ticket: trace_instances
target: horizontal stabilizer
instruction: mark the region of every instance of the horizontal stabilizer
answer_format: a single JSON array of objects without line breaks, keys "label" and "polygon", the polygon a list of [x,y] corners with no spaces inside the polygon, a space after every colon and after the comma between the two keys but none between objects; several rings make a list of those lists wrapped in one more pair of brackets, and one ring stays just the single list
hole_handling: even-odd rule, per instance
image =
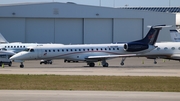
[{"label": "horizontal stabilizer", "polygon": [[171,29],[170,32],[179,32],[175,29]]},{"label": "horizontal stabilizer", "polygon": [[155,26],[148,26],[146,27],[153,28],[161,28],[172,27],[172,25],[157,25]]}]

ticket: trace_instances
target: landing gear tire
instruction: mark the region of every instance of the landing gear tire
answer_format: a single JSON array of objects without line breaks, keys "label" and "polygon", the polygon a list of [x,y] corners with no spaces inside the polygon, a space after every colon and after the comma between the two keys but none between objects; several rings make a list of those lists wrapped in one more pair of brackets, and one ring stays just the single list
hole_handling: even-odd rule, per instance
[{"label": "landing gear tire", "polygon": [[154,64],[157,64],[157,62],[155,58],[154,60]]},{"label": "landing gear tire", "polygon": [[109,65],[110,64],[106,63],[102,66],[104,67],[108,67]]},{"label": "landing gear tire", "polygon": [[45,61],[44,64],[47,64],[47,61]]},{"label": "landing gear tire", "polygon": [[124,62],[126,58],[125,56],[124,58],[122,58],[120,65],[123,66],[124,64]]},{"label": "landing gear tire", "polygon": [[12,64],[12,63],[11,61],[8,65],[10,68]]},{"label": "landing gear tire", "polygon": [[95,63],[89,63],[89,67],[94,67],[95,65]]},{"label": "landing gear tire", "polygon": [[157,64],[156,60],[155,62],[154,60],[154,64]]},{"label": "landing gear tire", "polygon": [[22,62],[20,65],[20,68],[24,68],[24,66]]},{"label": "landing gear tire", "polygon": [[122,62],[119,64],[122,66],[125,64]]}]

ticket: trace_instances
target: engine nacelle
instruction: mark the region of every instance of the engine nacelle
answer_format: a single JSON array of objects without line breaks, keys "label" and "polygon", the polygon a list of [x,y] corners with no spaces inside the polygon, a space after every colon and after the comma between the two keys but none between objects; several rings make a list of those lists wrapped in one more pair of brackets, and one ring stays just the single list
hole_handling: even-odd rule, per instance
[{"label": "engine nacelle", "polygon": [[137,52],[141,51],[145,52],[153,50],[153,49],[157,47],[155,46],[141,43],[127,43],[125,44],[124,45],[124,50],[128,52]]}]

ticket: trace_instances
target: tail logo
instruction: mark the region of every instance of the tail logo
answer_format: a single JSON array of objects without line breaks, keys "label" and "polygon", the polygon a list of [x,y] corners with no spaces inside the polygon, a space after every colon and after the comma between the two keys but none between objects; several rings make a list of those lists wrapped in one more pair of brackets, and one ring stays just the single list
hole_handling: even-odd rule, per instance
[{"label": "tail logo", "polygon": [[153,38],[153,34],[151,35],[149,35],[148,38],[149,39]]},{"label": "tail logo", "polygon": [[44,56],[48,54],[46,53],[44,53]]}]

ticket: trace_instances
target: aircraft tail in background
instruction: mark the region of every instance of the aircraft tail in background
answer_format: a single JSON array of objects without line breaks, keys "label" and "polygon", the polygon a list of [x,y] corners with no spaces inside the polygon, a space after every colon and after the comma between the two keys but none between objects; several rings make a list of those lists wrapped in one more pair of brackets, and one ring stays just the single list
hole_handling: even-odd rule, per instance
[{"label": "aircraft tail in background", "polygon": [[0,32],[0,43],[9,43],[3,36]]}]

